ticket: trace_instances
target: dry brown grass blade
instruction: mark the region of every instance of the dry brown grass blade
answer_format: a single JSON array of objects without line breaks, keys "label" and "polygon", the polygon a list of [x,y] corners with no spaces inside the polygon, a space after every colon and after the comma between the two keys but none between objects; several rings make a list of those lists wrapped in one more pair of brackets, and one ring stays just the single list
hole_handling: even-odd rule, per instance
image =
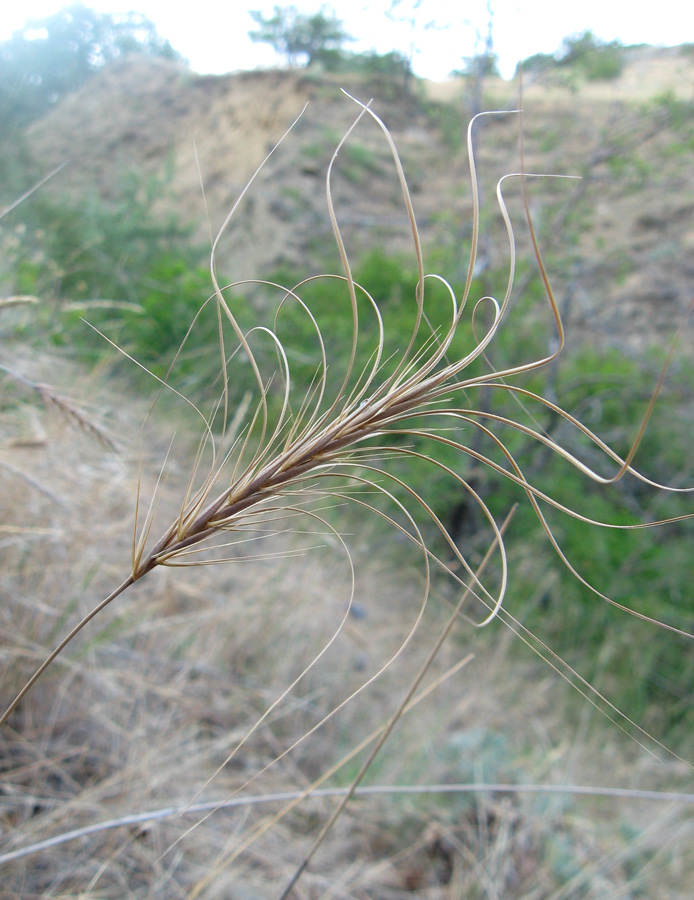
[{"label": "dry brown grass blade", "polygon": [[54,177],[67,165],[67,161],[57,166],[9,205],[0,210],[0,219],[7,215]]},{"label": "dry brown grass blade", "polygon": [[30,295],[18,295],[0,299],[0,310],[22,305],[33,305],[41,303],[39,299]]},{"label": "dry brown grass blade", "polygon": [[101,425],[95,421],[89,414],[70,398],[67,397],[48,384],[35,382],[6,365],[0,364],[0,370],[38,395],[44,405],[54,408],[71,423],[75,425],[107,449],[116,452],[118,448],[115,442]]}]

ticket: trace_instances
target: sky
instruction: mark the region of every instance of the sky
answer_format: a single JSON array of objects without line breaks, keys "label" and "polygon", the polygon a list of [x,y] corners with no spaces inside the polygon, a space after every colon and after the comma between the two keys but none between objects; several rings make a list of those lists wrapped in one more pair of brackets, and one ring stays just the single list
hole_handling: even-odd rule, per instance
[{"label": "sky", "polygon": [[[591,29],[601,40],[618,40],[625,44],[642,43],[673,45],[694,41],[694,13],[683,0],[661,0],[657,3],[628,3],[624,0],[584,0],[580,3],[563,3],[556,0],[490,0],[494,47],[503,77],[512,77],[517,61],[538,52],[551,53],[558,49],[564,37]],[[346,32],[358,39],[348,47],[359,52],[371,50],[381,53],[397,50],[408,55],[414,47],[413,68],[419,76],[443,81],[453,69],[461,68],[463,58],[481,50],[489,19],[486,0],[399,0],[396,22],[387,14],[393,0],[326,0],[292,0],[300,10],[312,14],[323,6],[341,18]],[[175,4],[168,0],[87,0],[84,5],[108,13],[136,10],[155,22],[158,32],[202,74],[218,73],[276,65],[278,61],[270,47],[252,42],[247,35],[254,25],[245,6],[234,1],[196,0],[192,3]],[[0,0],[0,41],[7,39],[29,19],[47,17],[69,3],[59,0],[25,0],[16,3]],[[270,16],[274,5],[293,5],[282,0],[252,0],[251,8]]]}]

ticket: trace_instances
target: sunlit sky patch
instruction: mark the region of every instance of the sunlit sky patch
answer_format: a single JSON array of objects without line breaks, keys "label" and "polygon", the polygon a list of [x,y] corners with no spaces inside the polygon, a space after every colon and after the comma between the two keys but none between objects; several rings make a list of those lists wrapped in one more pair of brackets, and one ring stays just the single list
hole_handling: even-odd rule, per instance
[{"label": "sunlit sky patch", "polygon": [[[643,43],[673,45],[694,40],[694,15],[686,13],[681,0],[661,0],[656,4],[626,4],[621,0],[584,0],[579,4],[561,4],[553,0],[491,0],[493,39],[502,74],[511,78],[518,60],[539,52],[556,52],[565,36],[591,30],[602,40],[618,40],[625,44]],[[463,5],[444,0],[401,0],[392,15],[388,14],[393,0],[335,0],[324,7],[335,11],[348,33],[357,39],[348,47],[356,51],[374,50],[380,53],[396,50],[408,55],[413,51],[413,66],[418,75],[438,80],[446,78],[451,71],[461,67],[463,58],[481,50],[488,21],[486,0],[469,0]],[[93,0],[84,4],[103,12],[124,12],[135,8],[154,22],[160,34],[201,73],[218,73],[269,66],[279,62],[270,47],[251,42],[247,34],[254,26],[246,7],[233,2],[222,4],[217,0],[197,0],[192,4],[173,4],[168,0]],[[29,19],[49,16],[67,4],[58,0],[25,0],[21,3],[0,3],[0,40],[5,40]],[[293,5],[310,14],[321,8],[321,1],[295,0]],[[275,3],[259,2],[250,6],[269,16]]]}]

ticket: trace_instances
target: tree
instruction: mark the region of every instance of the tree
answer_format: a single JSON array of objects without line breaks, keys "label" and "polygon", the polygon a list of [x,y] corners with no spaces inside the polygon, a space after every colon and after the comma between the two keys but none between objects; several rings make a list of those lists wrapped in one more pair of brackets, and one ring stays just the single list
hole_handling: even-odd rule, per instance
[{"label": "tree", "polygon": [[463,58],[463,67],[459,70],[455,70],[455,75],[477,79],[491,77],[500,77],[497,54],[493,52],[486,52],[478,55]]},{"label": "tree", "polygon": [[623,67],[623,49],[618,41],[605,42],[596,37],[592,31],[588,30],[581,34],[573,35],[564,39],[563,43],[558,55],[559,65],[574,68],[581,72],[588,80],[610,80],[619,76]]},{"label": "tree", "polygon": [[273,15],[267,18],[259,11],[250,11],[250,15],[259,28],[248,33],[252,41],[270,44],[276,52],[286,57],[289,66],[295,66],[299,58],[306,56],[306,66],[319,61],[324,54],[339,52],[345,42],[353,40],[344,30],[342,23],[333,13],[327,13],[324,6],[314,15],[306,15],[299,12],[295,6],[280,7],[275,5]]},{"label": "tree", "polygon": [[76,89],[96,71],[108,63],[134,53],[158,56],[173,59],[180,58],[167,41],[159,36],[152,22],[139,13],[103,14],[77,4],[46,18],[30,20],[9,39],[0,45],[0,122],[4,124],[13,119],[23,123],[41,115],[64,95]]},{"label": "tree", "polygon": [[624,47],[617,41],[605,42],[596,37],[591,30],[565,37],[559,50],[553,54],[538,53],[524,60],[522,64],[523,71],[540,75],[553,70],[562,71],[569,76],[581,76],[588,80],[608,80],[616,78],[620,75],[624,65]]}]

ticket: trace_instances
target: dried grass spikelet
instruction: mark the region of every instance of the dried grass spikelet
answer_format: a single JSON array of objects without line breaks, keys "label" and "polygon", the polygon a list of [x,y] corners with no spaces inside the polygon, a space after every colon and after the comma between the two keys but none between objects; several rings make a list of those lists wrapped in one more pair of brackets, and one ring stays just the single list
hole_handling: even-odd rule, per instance
[{"label": "dried grass spikelet", "polygon": [[0,298],[0,311],[13,307],[29,305],[35,305],[40,303],[39,299],[30,295],[15,295],[5,298]]},{"label": "dried grass spikelet", "polygon": [[48,384],[35,382],[20,373],[5,365],[0,364],[0,371],[4,373],[36,394],[45,406],[55,409],[60,415],[99,443],[108,450],[117,451],[116,444],[103,427],[73,400],[60,392],[54,387]]},{"label": "dried grass spikelet", "polygon": [[[499,553],[500,573],[496,590],[488,590],[426,500],[388,470],[385,454],[425,458],[410,446],[383,444],[383,436],[426,437],[490,468],[522,487],[563,563],[601,599],[619,605],[586,582],[564,556],[539,506],[541,501],[596,527],[647,528],[661,523],[613,526],[586,518],[535,488],[494,429],[496,425],[510,426],[541,443],[594,481],[606,484],[628,474],[655,488],[674,491],[643,476],[630,465],[659,389],[664,371],[631,452],[623,459],[580,422],[545,398],[510,383],[511,378],[549,364],[561,351],[564,339],[561,320],[535,239],[525,199],[525,173],[505,176],[498,184],[497,197],[508,235],[510,255],[508,283],[503,299],[482,298],[474,305],[490,304],[493,319],[465,357],[449,360],[449,353],[469,299],[477,253],[479,208],[470,123],[468,138],[473,204],[473,240],[464,291],[460,299],[441,276],[426,274],[412,203],[397,150],[385,125],[367,105],[361,104],[361,113],[335,150],[327,175],[327,205],[342,264],[353,324],[349,361],[340,388],[328,397],[328,353],[319,325],[299,293],[301,286],[282,288],[283,302],[296,302],[311,322],[322,359],[312,388],[296,409],[291,402],[291,368],[289,355],[274,328],[254,328],[275,346],[283,388],[280,412],[272,422],[268,400],[271,381],[263,373],[251,347],[252,335],[242,330],[216,277],[215,256],[220,238],[267,159],[249,181],[212,245],[211,274],[219,325],[223,392],[209,417],[199,411],[204,433],[179,514],[159,539],[152,542],[153,506],[134,527],[131,571],[123,583],[83,618],[51,653],[0,718],[1,724],[60,652],[88,622],[131,585],[159,566],[187,566],[229,561],[226,557],[211,558],[205,553],[256,532],[264,522],[272,524],[282,517],[307,515],[342,543],[340,535],[311,504],[331,498],[348,499],[387,518],[420,549],[428,583],[431,560],[462,582],[486,609],[478,625],[487,625],[502,609],[507,580],[507,563],[502,532],[482,498],[460,474],[430,459],[473,498],[489,524]],[[384,375],[385,326],[378,306],[365,288],[355,283],[333,205],[331,189],[332,169],[341,149],[362,116],[370,116],[381,129],[391,151],[410,225],[418,272],[410,342]],[[556,350],[547,356],[509,369],[466,376],[466,370],[483,356],[505,319],[514,278],[515,258],[513,227],[503,199],[503,186],[509,178],[521,179],[529,231],[558,336]],[[483,386],[544,406],[576,428],[614,464],[614,474],[606,479],[538,428],[480,409],[468,408],[458,399]],[[235,355],[227,356],[224,328],[231,329],[254,374],[260,400],[249,422],[242,424],[246,408],[230,413],[227,387]],[[433,556],[407,507],[381,481],[388,478],[430,517],[447,542],[464,577]],[[359,372],[355,369],[359,339],[358,297],[366,301],[378,326],[378,342],[366,367]],[[506,468],[481,452],[446,435],[440,426],[452,421],[484,433],[506,461]],[[446,289],[450,308],[447,327],[431,332],[425,310],[425,286],[433,278]],[[343,477],[389,498],[406,524],[400,524],[363,498],[329,486],[329,479]],[[222,446],[232,444],[228,450],[218,451],[212,427],[222,420]],[[635,616],[682,634],[680,630],[620,606]],[[205,452],[212,460],[201,478]]]}]

